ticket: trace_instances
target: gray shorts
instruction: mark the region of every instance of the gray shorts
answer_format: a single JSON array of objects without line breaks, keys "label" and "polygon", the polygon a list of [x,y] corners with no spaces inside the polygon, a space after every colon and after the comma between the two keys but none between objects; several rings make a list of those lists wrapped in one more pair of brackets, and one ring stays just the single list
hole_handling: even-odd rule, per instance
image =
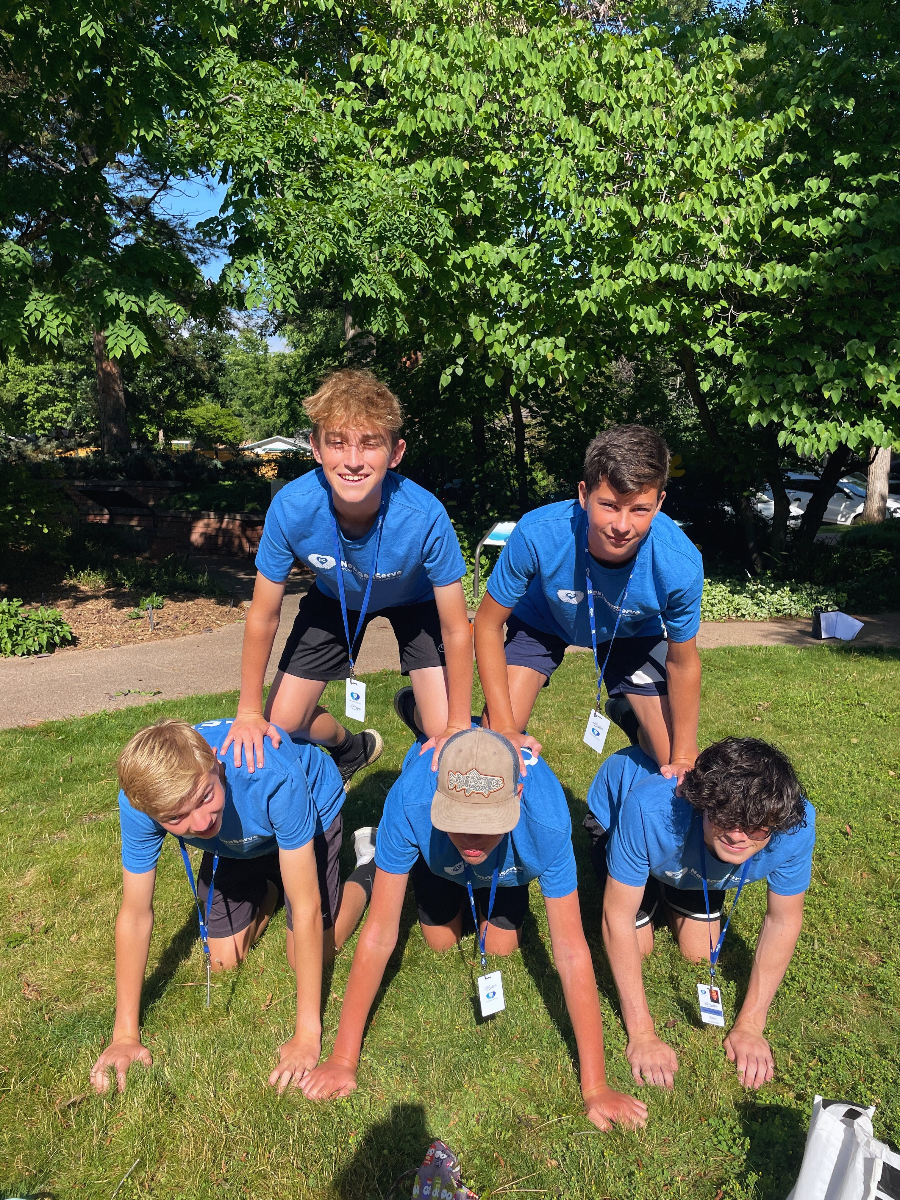
[{"label": "gray shorts", "polygon": [[[220,857],[215,876],[213,900],[208,925],[210,938],[225,938],[241,932],[253,923],[267,896],[269,881],[273,882],[284,900],[288,930],[292,929],[291,907],[283,891],[278,852],[251,858],[240,859]],[[327,830],[313,838],[324,929],[332,928],[338,910],[340,897],[340,857],[343,829],[343,818],[340,812]],[[198,891],[204,913],[212,874],[213,855],[204,851],[199,870]]]}]

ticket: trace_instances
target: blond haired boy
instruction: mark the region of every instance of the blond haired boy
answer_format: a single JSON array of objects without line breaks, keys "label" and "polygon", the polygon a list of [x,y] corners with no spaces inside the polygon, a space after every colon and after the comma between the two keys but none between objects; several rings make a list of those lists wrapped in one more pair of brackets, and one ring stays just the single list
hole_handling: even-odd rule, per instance
[{"label": "blond haired boy", "polygon": [[[264,931],[283,890],[287,917],[287,957],[297,976],[297,1015],[295,1035],[280,1048],[280,1061],[268,1081],[281,1089],[300,1080],[320,1057],[323,944],[342,945],[358,923],[371,890],[374,862],[360,863],[341,890],[339,872],[344,791],[339,773],[330,757],[309,744],[296,745],[285,735],[278,746],[267,746],[265,765],[253,773],[219,755],[233,722],[217,718],[193,727],[183,721],[165,720],[136,733],[118,759],[120,824],[122,837],[123,897],[116,923],[116,1014],[112,1040],[91,1069],[91,1082],[98,1092],[109,1090],[111,1072],[121,1092],[131,1063],[151,1064],[152,1058],[140,1040],[140,1000],[154,920],[153,900],[157,863],[166,834],[177,837],[201,917],[201,937],[208,948],[210,969],[218,972],[238,964]],[[186,845],[203,850],[196,884]]]},{"label": "blond haired boy", "polygon": [[[448,513],[433,495],[396,471],[407,445],[400,435],[403,415],[396,397],[368,371],[348,369],[333,373],[304,405],[312,424],[311,444],[318,468],[283,487],[270,506],[256,559],[258,573],[244,636],[240,701],[234,727],[222,750],[233,744],[235,763],[245,752],[250,770],[264,762],[264,737],[277,744],[279,727],[330,749],[346,785],[355,773],[379,757],[383,744],[375,729],[352,734],[319,703],[327,681],[352,678],[354,659],[368,623],[377,613],[388,618],[398,639],[402,674],[409,675],[413,694],[398,692],[398,713],[440,747],[451,734],[469,725],[473,666],[471,637],[461,579],[466,569]],[[317,581],[302,601],[265,706],[263,702],[264,676],[279,623],[286,580],[296,560],[314,571]]]}]

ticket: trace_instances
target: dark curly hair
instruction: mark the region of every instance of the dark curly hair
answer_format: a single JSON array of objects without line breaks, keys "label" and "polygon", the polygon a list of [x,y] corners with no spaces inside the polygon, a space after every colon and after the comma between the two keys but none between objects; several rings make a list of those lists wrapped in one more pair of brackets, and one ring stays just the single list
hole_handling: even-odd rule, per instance
[{"label": "dark curly hair", "polygon": [[692,770],[685,774],[681,787],[682,796],[719,828],[749,830],[767,827],[773,834],[806,826],[804,798],[800,782],[789,759],[777,748],[760,739],[728,737],[707,747],[700,753]]}]

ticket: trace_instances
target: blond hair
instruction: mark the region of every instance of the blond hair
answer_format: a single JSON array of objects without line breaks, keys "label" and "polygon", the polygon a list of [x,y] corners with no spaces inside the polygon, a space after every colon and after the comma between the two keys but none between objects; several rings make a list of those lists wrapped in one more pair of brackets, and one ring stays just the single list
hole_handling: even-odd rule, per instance
[{"label": "blond hair", "polygon": [[317,439],[323,430],[376,430],[388,434],[392,444],[398,440],[403,421],[403,415],[399,401],[389,388],[374,376],[371,371],[347,368],[336,371],[329,375],[316,392],[304,401],[304,408],[313,426],[313,434]]},{"label": "blond hair", "polygon": [[117,768],[120,785],[132,806],[157,820],[165,820],[178,811],[196,789],[202,776],[208,774],[217,764],[217,755],[197,730],[185,721],[166,719],[141,730],[131,738],[118,757]]}]

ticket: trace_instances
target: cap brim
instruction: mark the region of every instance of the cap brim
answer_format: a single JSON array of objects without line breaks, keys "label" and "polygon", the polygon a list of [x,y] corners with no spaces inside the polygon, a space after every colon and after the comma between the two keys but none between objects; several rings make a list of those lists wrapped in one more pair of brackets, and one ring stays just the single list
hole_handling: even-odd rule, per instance
[{"label": "cap brim", "polygon": [[449,833],[504,834],[512,831],[520,821],[520,803],[516,794],[507,800],[488,805],[482,803],[469,803],[457,797],[451,798],[436,789],[432,802],[431,817],[433,826],[438,830]]}]

